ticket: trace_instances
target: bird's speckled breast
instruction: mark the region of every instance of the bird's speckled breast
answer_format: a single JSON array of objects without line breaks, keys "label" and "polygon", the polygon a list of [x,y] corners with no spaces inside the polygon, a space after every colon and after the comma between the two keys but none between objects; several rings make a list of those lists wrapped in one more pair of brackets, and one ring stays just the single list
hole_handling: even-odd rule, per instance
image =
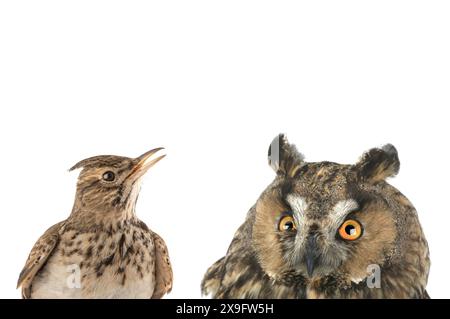
[{"label": "bird's speckled breast", "polygon": [[153,293],[155,280],[154,243],[151,233],[132,223],[118,230],[112,231],[103,230],[82,232],[74,229],[66,231],[62,234],[60,242],[44,268],[36,277],[32,285],[31,298],[151,298]]}]

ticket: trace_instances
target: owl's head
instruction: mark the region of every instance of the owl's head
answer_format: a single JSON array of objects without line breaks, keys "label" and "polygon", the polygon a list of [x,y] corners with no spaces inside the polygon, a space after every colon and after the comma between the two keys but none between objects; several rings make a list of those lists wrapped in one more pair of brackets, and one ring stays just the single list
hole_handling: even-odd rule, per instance
[{"label": "owl's head", "polygon": [[275,171],[277,176],[273,183],[264,191],[255,206],[255,220],[253,226],[253,244],[261,266],[268,275],[274,278],[281,278],[287,274],[294,274],[313,279],[324,277],[333,273],[346,274],[351,281],[358,282],[367,277],[367,266],[374,264],[381,266],[388,261],[392,254],[397,234],[395,204],[390,197],[391,186],[387,192],[385,179],[397,174],[399,170],[399,160],[396,149],[391,145],[372,149],[363,154],[360,160],[352,165],[345,165],[329,162],[306,162],[295,146],[289,143],[284,135],[278,135],[269,148],[269,164]]}]

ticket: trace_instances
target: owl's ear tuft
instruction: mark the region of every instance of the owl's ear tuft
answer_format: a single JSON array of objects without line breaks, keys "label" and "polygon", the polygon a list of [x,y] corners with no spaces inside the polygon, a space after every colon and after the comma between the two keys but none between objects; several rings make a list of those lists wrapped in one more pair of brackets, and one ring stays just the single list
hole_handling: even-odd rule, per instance
[{"label": "owl's ear tuft", "polygon": [[298,152],[296,146],[289,143],[285,135],[284,134],[280,134],[275,137],[270,145],[268,153],[268,160],[269,164],[275,172],[279,175],[285,175],[293,177],[300,167],[303,162],[304,158],[302,154]]},{"label": "owl's ear tuft", "polygon": [[355,166],[361,179],[371,182],[377,182],[396,175],[399,171],[400,163],[397,151],[395,147],[391,144],[387,144],[380,148],[374,148],[364,153],[359,161]]}]

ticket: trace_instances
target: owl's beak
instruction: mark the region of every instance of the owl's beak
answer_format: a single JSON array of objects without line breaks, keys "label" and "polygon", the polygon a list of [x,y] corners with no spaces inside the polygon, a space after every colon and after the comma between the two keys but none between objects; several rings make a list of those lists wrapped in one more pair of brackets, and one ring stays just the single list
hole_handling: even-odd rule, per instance
[{"label": "owl's beak", "polygon": [[314,273],[314,270],[317,264],[317,262],[320,256],[320,253],[318,252],[318,248],[316,236],[314,234],[310,234],[307,239],[305,248],[306,250],[305,257],[307,273],[311,279]]},{"label": "owl's beak", "polygon": [[130,174],[130,176],[134,179],[132,180],[136,180],[143,176],[149,169],[166,156],[165,154],[157,157],[154,157],[155,154],[160,151],[164,149],[163,147],[159,147],[151,150],[147,152],[136,158],[137,162],[133,168]]}]

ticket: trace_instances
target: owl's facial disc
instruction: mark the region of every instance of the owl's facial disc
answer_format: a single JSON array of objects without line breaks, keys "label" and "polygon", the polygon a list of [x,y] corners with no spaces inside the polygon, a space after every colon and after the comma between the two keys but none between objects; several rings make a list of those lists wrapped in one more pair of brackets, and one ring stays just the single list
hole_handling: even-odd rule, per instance
[{"label": "owl's facial disc", "polygon": [[297,275],[315,280],[327,276],[337,275],[344,280],[357,282],[361,278],[366,278],[368,266],[373,264],[382,265],[389,257],[396,234],[396,227],[391,208],[380,194],[367,190],[373,186],[360,185],[351,167],[332,163],[309,163],[304,165],[295,177],[287,179],[278,177],[259,198],[255,207],[256,213],[251,236],[260,265],[270,277],[284,280]]},{"label": "owl's facial disc", "polygon": [[297,195],[287,195],[287,201],[292,209],[292,213],[297,221],[297,231],[292,248],[293,248],[292,255],[289,261],[292,267],[299,270],[306,276],[310,278],[326,275],[334,271],[343,264],[347,254],[346,253],[347,248],[343,242],[348,242],[355,241],[361,237],[363,232],[363,226],[356,220],[351,218],[351,213],[359,207],[355,200],[351,199],[339,201],[328,214],[323,214],[324,217],[319,219],[310,217],[308,213],[309,209],[305,199]]}]

